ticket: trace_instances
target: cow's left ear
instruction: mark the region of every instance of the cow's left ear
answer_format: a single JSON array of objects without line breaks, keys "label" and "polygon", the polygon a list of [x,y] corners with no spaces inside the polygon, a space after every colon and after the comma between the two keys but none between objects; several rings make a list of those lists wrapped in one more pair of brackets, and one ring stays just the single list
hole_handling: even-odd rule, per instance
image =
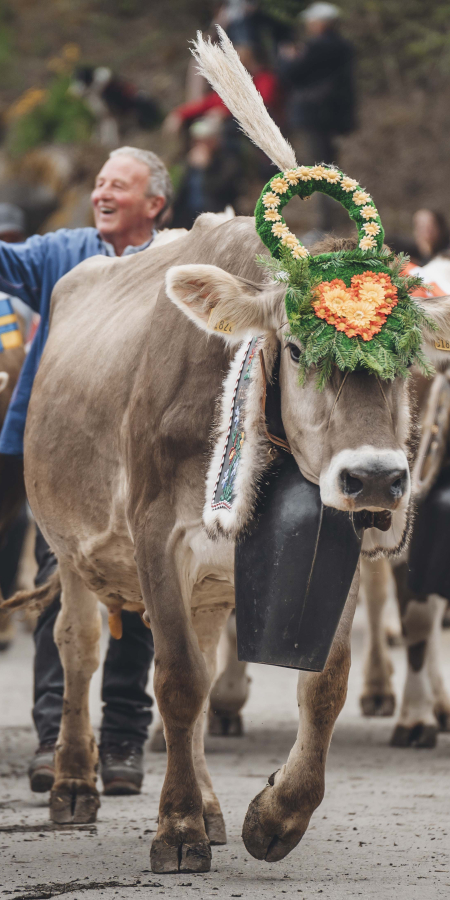
[{"label": "cow's left ear", "polygon": [[416,302],[420,304],[427,315],[437,326],[438,331],[431,331],[427,328],[423,328],[423,349],[426,355],[433,365],[439,370],[446,368],[450,365],[450,296],[443,296],[424,299],[414,298]]},{"label": "cow's left ear", "polygon": [[202,329],[211,333],[215,333],[232,342],[240,342],[246,334],[258,335],[276,330],[283,322],[283,300],[285,289],[280,285],[260,286],[230,274],[215,266],[191,264],[169,268],[166,277],[166,292],[170,299],[190,318]]}]

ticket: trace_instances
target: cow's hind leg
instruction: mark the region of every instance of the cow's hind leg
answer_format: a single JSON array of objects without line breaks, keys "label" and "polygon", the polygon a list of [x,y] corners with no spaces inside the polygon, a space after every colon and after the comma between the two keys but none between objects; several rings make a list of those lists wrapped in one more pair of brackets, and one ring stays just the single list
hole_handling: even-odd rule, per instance
[{"label": "cow's hind leg", "polygon": [[241,736],[243,732],[241,716],[240,712],[248,699],[250,679],[246,673],[247,663],[238,660],[237,655],[236,620],[235,615],[231,614],[228,618],[219,647],[224,646],[224,665],[211,690],[209,712],[209,734],[218,735]]},{"label": "cow's hind leg", "polygon": [[55,626],[55,638],[59,651],[64,672],[64,699],[61,726],[55,753],[55,779],[50,798],[50,814],[53,821],[60,824],[94,822],[100,804],[96,783],[96,769],[98,753],[89,717],[89,688],[91,677],[99,664],[99,643],[101,631],[101,619],[96,598],[86,587],[81,578],[60,562],[60,571],[62,588],[61,607]]},{"label": "cow's hind leg", "polygon": [[369,642],[364,671],[364,686],[360,701],[362,712],[365,716],[392,716],[395,708],[395,698],[392,685],[392,677],[393,667],[388,650],[385,630],[383,620],[383,614],[392,581],[392,576],[389,562],[385,559],[380,559],[374,562],[361,559],[361,593],[364,597],[369,623]]},{"label": "cow's hind leg", "polygon": [[248,851],[256,858],[271,862],[281,860],[298,844],[307,829],[311,816],[323,799],[324,789],[325,763],[335,721],[345,702],[350,664],[350,636],[358,589],[359,576],[357,572],[323,673],[312,673],[300,672],[298,684],[299,727],[296,741],[284,766],[270,777],[267,786],[251,802],[243,825],[243,840]]},{"label": "cow's hind leg", "polygon": [[447,602],[437,595],[422,596],[416,595],[409,591],[407,584],[407,565],[400,565],[394,570],[398,587],[398,595],[407,654],[408,667],[399,718],[391,739],[391,745],[400,747],[433,748],[436,744],[440,714],[450,711],[448,699],[445,693],[438,665],[438,648],[442,618]]},{"label": "cow's hind leg", "polygon": [[434,619],[432,631],[428,644],[427,663],[427,667],[433,693],[434,705],[434,713],[441,732],[450,732],[450,697],[445,685],[442,673],[441,646],[441,634],[443,625],[443,621],[447,606],[447,600],[434,595],[437,602],[436,614]]},{"label": "cow's hind leg", "polygon": [[143,594],[154,638],[155,658],[154,691],[163,722],[167,749],[167,770],[160,798],[158,829],[151,847],[151,868],[157,873],[210,871],[211,851],[203,817],[203,799],[194,766],[192,741],[194,728],[207,700],[210,684],[206,665],[187,609],[183,602],[173,549],[163,522],[170,516],[170,506],[165,497],[151,518],[147,520],[145,532],[138,533],[136,539],[136,557]]}]

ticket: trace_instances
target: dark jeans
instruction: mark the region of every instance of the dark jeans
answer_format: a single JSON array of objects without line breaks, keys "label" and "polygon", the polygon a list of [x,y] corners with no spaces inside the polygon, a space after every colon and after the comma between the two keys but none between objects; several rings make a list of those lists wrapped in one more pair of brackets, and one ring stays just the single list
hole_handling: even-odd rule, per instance
[{"label": "dark jeans", "polygon": [[24,503],[23,506],[17,517],[9,527],[6,533],[3,544],[0,547],[0,589],[5,599],[11,596],[14,591],[15,583],[21,554],[28,523],[27,511]]},{"label": "dark jeans", "polygon": [[[110,637],[103,673],[102,698],[104,703],[101,736],[101,743],[129,740],[142,744],[146,740],[149,726],[152,720],[152,699],[146,692],[147,679],[154,652],[152,634],[145,626],[138,613],[122,612],[123,635],[120,641]],[[36,653],[34,671],[34,699],[33,716],[40,743],[57,741],[62,713],[64,677],[58,651],[53,636],[55,621],[60,608],[59,596],[39,617],[34,635]],[[39,530],[36,541],[36,557],[39,567],[36,584],[43,584],[56,566],[56,559]]]}]

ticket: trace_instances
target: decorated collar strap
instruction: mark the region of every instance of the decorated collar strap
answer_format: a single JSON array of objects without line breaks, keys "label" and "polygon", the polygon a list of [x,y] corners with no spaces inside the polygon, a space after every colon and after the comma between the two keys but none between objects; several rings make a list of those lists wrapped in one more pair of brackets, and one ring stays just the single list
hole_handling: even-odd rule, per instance
[{"label": "decorated collar strap", "polygon": [[[361,250],[367,252],[381,251],[383,245],[384,233],[379,214],[369,194],[361,188],[355,180],[350,178],[335,168],[322,165],[302,166],[275,175],[265,187],[257,204],[255,212],[257,230],[262,240],[271,252],[272,256],[278,257],[282,246],[289,248],[294,260],[308,257],[308,251],[290,231],[281,215],[281,211],[293,196],[297,195],[304,199],[308,198],[316,191],[322,192],[337,200],[348,212],[350,217],[355,223],[358,233],[358,245]],[[315,257],[315,262],[320,262],[320,257]],[[330,255],[324,254],[325,259]]]},{"label": "decorated collar strap", "polygon": [[[302,348],[299,364],[301,382],[310,366],[316,367],[318,388],[323,388],[335,365],[343,371],[366,369],[389,381],[399,374],[406,376],[409,365],[416,362],[425,374],[431,374],[431,368],[422,354],[422,326],[435,327],[409,294],[422,280],[401,274],[405,261],[383,247],[384,232],[378,212],[369,194],[355,181],[333,167],[317,165],[312,167],[300,166],[275,175],[265,187],[255,209],[256,228],[260,237],[271,253],[271,260],[260,256],[259,261],[270,268],[275,279],[286,284],[285,301],[291,336],[297,338]],[[358,231],[358,244],[355,249],[328,252],[312,256],[288,227],[280,212],[293,196],[308,197],[317,190],[327,194],[346,208]]]}]

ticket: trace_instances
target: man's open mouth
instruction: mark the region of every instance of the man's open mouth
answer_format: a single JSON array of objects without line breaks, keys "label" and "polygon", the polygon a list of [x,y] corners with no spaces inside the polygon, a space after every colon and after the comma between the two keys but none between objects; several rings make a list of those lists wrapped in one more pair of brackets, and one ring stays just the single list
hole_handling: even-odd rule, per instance
[{"label": "man's open mouth", "polygon": [[116,212],[117,211],[113,208],[104,206],[99,206],[98,209],[101,214],[106,215],[110,215]]}]

